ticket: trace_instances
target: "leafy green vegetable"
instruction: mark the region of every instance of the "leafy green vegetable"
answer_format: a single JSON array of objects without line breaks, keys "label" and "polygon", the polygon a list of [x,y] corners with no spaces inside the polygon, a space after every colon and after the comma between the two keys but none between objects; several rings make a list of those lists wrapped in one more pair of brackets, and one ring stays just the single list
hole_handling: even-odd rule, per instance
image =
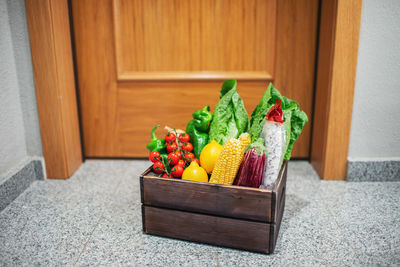
[{"label": "leafy green vegetable", "polygon": [[291,156],[291,152],[293,148],[293,145],[301,133],[304,126],[308,121],[308,118],[305,112],[301,111],[297,102],[282,96],[278,90],[270,83],[262,98],[257,106],[251,115],[250,128],[249,132],[251,136],[253,142],[259,138],[261,134],[264,119],[267,113],[271,107],[275,104],[277,99],[282,99],[282,107],[284,119],[284,123],[286,132],[286,150],[284,158],[285,160],[289,160]]},{"label": "leafy green vegetable", "polygon": [[308,121],[308,117],[304,111],[302,111],[298,108],[293,110],[291,118],[291,124],[290,141],[286,149],[286,152],[284,158],[285,160],[289,160],[291,156],[291,152],[293,148],[293,145],[297,139],[300,135],[304,126]]},{"label": "leafy green vegetable", "polygon": [[223,84],[221,88],[220,95],[220,99],[229,91],[234,88],[235,90],[237,86],[237,81],[235,80],[226,80]]},{"label": "leafy green vegetable", "polygon": [[263,125],[263,121],[267,113],[271,107],[275,104],[277,98],[278,99],[282,99],[282,97],[279,92],[278,90],[273,87],[272,83],[270,83],[267,89],[264,93],[259,103],[254,110],[251,115],[250,126],[249,134],[251,135],[252,141],[253,142],[258,138],[260,137]]},{"label": "leafy green vegetable", "polygon": [[220,99],[215,108],[213,115],[213,119],[210,126],[209,137],[209,141],[215,140],[217,142],[222,145],[228,140],[232,137],[236,138],[242,133],[247,131],[249,123],[248,115],[243,104],[243,101],[239,95],[237,91],[237,84],[236,80],[228,80],[223,83],[220,94]]}]

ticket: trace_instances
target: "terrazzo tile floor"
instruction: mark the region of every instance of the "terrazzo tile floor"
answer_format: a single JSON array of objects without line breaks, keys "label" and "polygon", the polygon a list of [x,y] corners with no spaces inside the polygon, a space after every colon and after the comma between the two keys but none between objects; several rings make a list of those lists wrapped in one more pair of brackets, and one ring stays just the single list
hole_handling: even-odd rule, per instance
[{"label": "terrazzo tile floor", "polygon": [[68,180],[50,180],[36,181],[12,203],[0,213],[0,266],[11,266],[38,265],[57,266],[61,265],[184,266],[341,266],[400,266],[400,182],[363,182],[321,181],[307,161],[291,161],[289,165],[287,186],[286,205],[275,253],[271,255],[266,255],[193,243],[142,234],[139,183],[139,174],[150,165],[148,161],[111,161],[89,160]]}]

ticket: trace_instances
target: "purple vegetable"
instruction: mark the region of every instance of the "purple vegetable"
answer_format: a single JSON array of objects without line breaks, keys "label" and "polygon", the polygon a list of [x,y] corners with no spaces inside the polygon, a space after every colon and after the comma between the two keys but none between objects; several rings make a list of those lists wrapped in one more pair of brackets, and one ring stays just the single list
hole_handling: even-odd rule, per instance
[{"label": "purple vegetable", "polygon": [[234,185],[244,186],[257,188],[262,184],[263,177],[265,170],[265,154],[264,152],[259,156],[255,149],[250,149],[245,155],[239,170]]}]

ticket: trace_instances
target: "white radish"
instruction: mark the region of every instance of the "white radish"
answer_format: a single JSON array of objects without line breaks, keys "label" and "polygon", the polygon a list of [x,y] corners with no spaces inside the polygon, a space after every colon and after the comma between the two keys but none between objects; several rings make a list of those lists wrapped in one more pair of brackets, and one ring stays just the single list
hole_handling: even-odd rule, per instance
[{"label": "white radish", "polygon": [[263,137],[265,141],[265,146],[267,151],[266,162],[266,170],[264,174],[263,182],[261,186],[263,188],[272,188],[277,178],[282,164],[285,151],[286,137],[285,127],[283,123],[275,122],[266,120],[263,126]]},{"label": "white radish", "polygon": [[261,134],[264,139],[265,147],[267,151],[266,164],[266,171],[265,171],[262,184],[259,188],[264,188],[271,189],[275,186],[275,182],[278,177],[280,169],[282,165],[284,156],[286,149],[286,132],[284,122],[284,118],[282,109],[281,105],[283,100],[277,99],[275,105],[271,107],[266,116],[264,120],[262,132]]}]

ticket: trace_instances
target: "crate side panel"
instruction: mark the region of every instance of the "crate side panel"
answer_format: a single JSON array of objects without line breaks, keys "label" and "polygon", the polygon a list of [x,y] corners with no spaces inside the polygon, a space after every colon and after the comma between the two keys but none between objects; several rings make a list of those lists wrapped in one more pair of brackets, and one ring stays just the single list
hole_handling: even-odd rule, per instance
[{"label": "crate side panel", "polygon": [[248,221],[186,212],[145,206],[145,215],[146,233],[151,234],[168,237],[220,246],[247,250],[264,253],[269,253],[270,224],[266,223]]},{"label": "crate side panel", "polygon": [[273,193],[275,197],[273,197],[272,209],[273,215],[272,213],[272,218],[273,218],[271,222],[275,224],[277,223],[277,218],[278,220],[280,209],[281,204],[282,206],[282,199],[284,196],[286,190],[287,170],[287,161],[285,161],[282,166],[279,176],[278,182],[276,187],[273,191]]},{"label": "crate side panel", "polygon": [[195,183],[145,177],[143,179],[143,193],[145,205],[175,209],[180,210],[228,217],[266,222],[271,222],[272,191],[265,191],[254,189],[247,189],[243,187],[225,187],[214,184],[202,183]]},{"label": "crate side panel", "polygon": [[270,243],[269,248],[270,246],[270,253],[273,253],[275,248],[278,237],[280,226],[282,219],[284,211],[285,201],[285,192],[284,190],[281,200],[281,204],[279,207],[278,213],[277,216],[276,224],[271,224],[271,228],[270,237],[271,235]]}]

